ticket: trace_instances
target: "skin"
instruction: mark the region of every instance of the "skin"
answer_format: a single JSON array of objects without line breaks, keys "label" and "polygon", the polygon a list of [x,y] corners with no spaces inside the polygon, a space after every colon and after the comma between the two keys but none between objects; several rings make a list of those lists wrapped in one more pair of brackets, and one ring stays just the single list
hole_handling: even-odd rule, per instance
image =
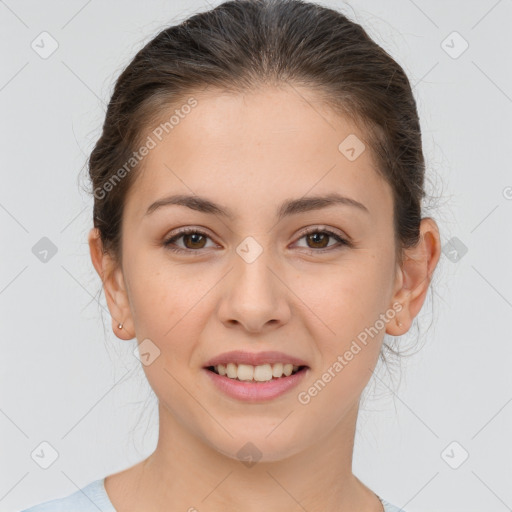
[{"label": "skin", "polygon": [[[143,369],[159,401],[159,438],[156,450],[139,464],[105,478],[106,491],[118,512],[170,510],[231,511],[359,511],[376,512],[383,510],[377,496],[352,473],[352,457],[359,400],[376,364],[385,332],[396,337],[406,333],[422,306],[440,254],[439,230],[433,218],[422,219],[420,245],[406,251],[402,268],[395,261],[391,187],[377,175],[369,147],[352,162],[337,147],[350,134],[365,138],[355,125],[318,103],[312,91],[285,86],[238,94],[207,90],[195,97],[199,104],[144,158],[144,166],[127,198],[122,224],[122,266],[102,250],[97,230],[92,229],[88,238],[95,271],[101,276],[115,334],[122,340],[149,338],[160,350],[160,356]],[[253,404],[230,399],[215,388],[202,368],[209,358],[233,349],[252,351],[277,350],[306,359],[310,369],[300,386],[271,401]],[[297,394],[309,388],[351,345],[361,331],[370,326],[397,301],[403,309],[305,406],[298,401]],[[282,201],[337,192],[365,204],[369,213],[342,204],[285,217],[277,223],[275,209]],[[151,202],[176,193],[201,195],[234,212],[233,220],[175,205],[144,215]],[[207,239],[180,237],[174,244],[189,252],[173,253],[163,243],[181,227],[197,227],[208,234]],[[256,239],[264,252],[250,265],[235,250],[248,235]],[[339,245],[335,238],[309,238],[300,232],[306,227],[328,228],[353,242],[353,247]],[[263,455],[252,468],[241,463],[236,453],[250,440]]]}]

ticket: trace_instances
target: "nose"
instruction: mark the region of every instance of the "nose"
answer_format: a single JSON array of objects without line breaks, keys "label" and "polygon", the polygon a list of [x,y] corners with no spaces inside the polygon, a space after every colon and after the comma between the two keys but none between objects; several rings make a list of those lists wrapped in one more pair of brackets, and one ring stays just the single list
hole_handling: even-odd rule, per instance
[{"label": "nose", "polygon": [[239,326],[251,333],[263,333],[283,325],[289,321],[291,314],[288,298],[290,292],[284,283],[284,277],[280,275],[279,266],[275,264],[268,255],[269,251],[264,250],[254,261],[249,262],[235,253],[233,267],[224,281],[221,302],[218,312],[221,321],[229,328]]}]

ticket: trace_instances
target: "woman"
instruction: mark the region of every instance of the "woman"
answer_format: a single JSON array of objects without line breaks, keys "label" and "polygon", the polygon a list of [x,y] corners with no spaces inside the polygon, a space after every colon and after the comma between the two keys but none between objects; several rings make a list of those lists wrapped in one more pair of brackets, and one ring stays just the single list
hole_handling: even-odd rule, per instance
[{"label": "woman", "polygon": [[398,336],[406,333],[422,306],[441,252],[437,222],[421,216],[424,178],[424,163],[418,114],[409,82],[401,67],[355,23],[333,10],[297,0],[265,1],[229,1],[162,31],[137,54],[119,77],[107,111],[102,134],[90,156],[89,168],[94,198],[94,227],[88,235],[92,262],[102,281],[116,336],[124,340],[137,339],[144,371],[159,403],[159,440],[154,452],[138,464],[94,482],[70,496],[30,508],[26,512],[69,510],[135,511],[196,510],[396,512],[402,510],[377,495],[352,473],[352,454],[360,398],[380,356],[384,359],[384,335]]}]

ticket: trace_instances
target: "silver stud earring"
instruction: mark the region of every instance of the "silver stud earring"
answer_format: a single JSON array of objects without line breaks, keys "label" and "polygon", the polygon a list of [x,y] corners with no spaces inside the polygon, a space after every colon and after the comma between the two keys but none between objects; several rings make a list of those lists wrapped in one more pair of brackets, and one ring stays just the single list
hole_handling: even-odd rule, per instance
[{"label": "silver stud earring", "polygon": [[123,328],[123,324],[121,323],[119,323],[118,328],[121,329]]},{"label": "silver stud earring", "polygon": [[402,326],[402,323],[401,322],[397,320],[397,326],[400,327]]}]

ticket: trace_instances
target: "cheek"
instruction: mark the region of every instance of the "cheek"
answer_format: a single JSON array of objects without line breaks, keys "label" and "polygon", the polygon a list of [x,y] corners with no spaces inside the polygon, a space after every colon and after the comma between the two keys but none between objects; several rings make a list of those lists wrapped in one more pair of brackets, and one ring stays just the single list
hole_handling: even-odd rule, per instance
[{"label": "cheek", "polygon": [[[332,379],[331,390],[337,394],[351,393],[362,389],[367,382],[377,361],[385,331],[385,324],[381,319],[389,307],[389,300],[392,283],[391,264],[383,257],[379,259],[375,253],[368,251],[355,254],[353,258],[347,258],[339,266],[330,266],[325,276],[312,276],[302,281],[300,295],[311,311],[307,315],[309,329],[321,355],[321,372],[328,371],[332,372],[324,378]],[[338,356],[342,356],[342,361],[338,361]]]},{"label": "cheek", "polygon": [[311,283],[307,297],[314,306],[310,306],[317,316],[309,314],[310,322],[308,326],[320,355],[320,363],[307,387],[302,389],[305,394],[302,399],[311,403],[316,410],[331,411],[325,418],[325,422],[334,424],[356,403],[369,380],[378,359],[385,330],[379,320],[380,315],[385,312],[386,304],[384,283],[378,266],[364,265],[364,271],[353,268],[349,271],[341,271],[333,275],[323,288],[323,293]]},{"label": "cheek", "polygon": [[187,269],[186,265],[182,266],[172,264],[160,255],[145,254],[141,251],[127,258],[126,272],[129,277],[129,288],[130,302],[136,330],[139,339],[147,338],[159,340],[164,343],[176,336],[176,332],[197,324],[194,320],[197,315],[197,306],[214,283],[214,279],[202,278],[197,269]]},{"label": "cheek", "polygon": [[342,260],[338,264],[329,265],[315,272],[310,271],[297,277],[294,290],[308,308],[318,316],[318,320],[323,321],[326,335],[347,337],[354,334],[353,329],[361,329],[374,322],[388,305],[389,296],[388,292],[392,285],[390,266],[382,258],[378,259],[372,252],[358,252],[353,255]]}]

